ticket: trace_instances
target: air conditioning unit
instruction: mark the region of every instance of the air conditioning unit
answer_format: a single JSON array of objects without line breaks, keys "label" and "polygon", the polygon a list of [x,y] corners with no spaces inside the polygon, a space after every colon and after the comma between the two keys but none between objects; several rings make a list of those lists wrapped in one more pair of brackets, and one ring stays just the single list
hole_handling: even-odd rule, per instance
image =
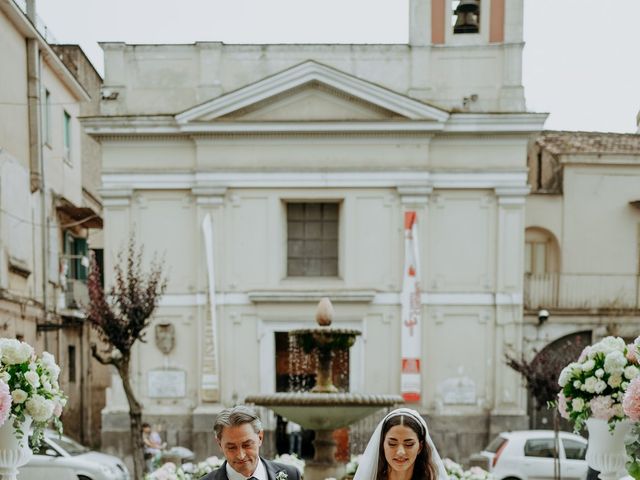
[{"label": "air conditioning unit", "polygon": [[77,279],[67,279],[67,284],[65,292],[65,299],[66,307],[70,309],[85,309],[89,303],[89,299],[88,288],[85,282]]}]

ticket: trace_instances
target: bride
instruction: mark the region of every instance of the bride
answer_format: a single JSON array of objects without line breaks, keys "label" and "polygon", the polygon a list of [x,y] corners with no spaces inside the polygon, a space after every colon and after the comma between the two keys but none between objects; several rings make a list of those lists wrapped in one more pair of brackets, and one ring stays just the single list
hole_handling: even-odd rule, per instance
[{"label": "bride", "polygon": [[353,480],[449,480],[443,463],[429,435],[426,423],[417,411],[406,408],[399,408],[389,413],[377,426],[366,448]]}]

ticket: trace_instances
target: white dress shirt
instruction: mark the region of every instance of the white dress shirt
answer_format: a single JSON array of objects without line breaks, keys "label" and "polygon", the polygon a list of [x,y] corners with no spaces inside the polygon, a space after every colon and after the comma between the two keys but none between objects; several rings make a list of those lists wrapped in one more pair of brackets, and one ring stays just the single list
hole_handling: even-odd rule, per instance
[{"label": "white dress shirt", "polygon": [[260,458],[257,467],[253,474],[248,477],[246,477],[240,473],[234,470],[228,462],[226,464],[226,470],[227,476],[229,480],[247,480],[252,477],[258,480],[269,480],[265,465]]}]

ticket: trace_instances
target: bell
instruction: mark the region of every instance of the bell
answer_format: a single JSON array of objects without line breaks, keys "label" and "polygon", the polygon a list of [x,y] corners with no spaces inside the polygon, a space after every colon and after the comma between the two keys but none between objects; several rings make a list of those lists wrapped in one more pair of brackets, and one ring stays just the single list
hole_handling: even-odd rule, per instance
[{"label": "bell", "polygon": [[478,20],[480,8],[479,4],[479,0],[461,0],[454,12],[457,16],[456,22],[454,26],[454,33],[478,33],[479,29]]}]

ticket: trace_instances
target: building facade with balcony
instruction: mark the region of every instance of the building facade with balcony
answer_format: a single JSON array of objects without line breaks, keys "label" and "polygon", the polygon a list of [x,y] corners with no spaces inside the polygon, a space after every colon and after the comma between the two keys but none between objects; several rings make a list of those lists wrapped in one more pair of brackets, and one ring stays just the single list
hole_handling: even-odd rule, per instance
[{"label": "building facade with balcony", "polygon": [[[461,460],[484,445],[490,433],[526,425],[526,398],[519,377],[502,363],[505,350],[521,350],[525,203],[527,188],[526,158],[529,135],[540,130],[547,115],[526,112],[521,79],[523,1],[481,0],[476,13],[461,20],[450,0],[412,0],[410,8],[411,36],[407,45],[227,45],[210,41],[188,45],[132,45],[105,42],[105,95],[99,116],[82,120],[86,130],[101,142],[106,272],[111,272],[117,253],[132,232],[144,242],[146,252],[164,253],[170,282],[150,329],[149,342],[139,345],[132,362],[134,386],[149,421],[164,425],[167,442],[191,446],[199,458],[216,451],[211,430],[217,411],[250,395],[287,389],[287,362],[281,358],[286,331],[311,325],[319,297],[329,296],[335,305],[337,325],[364,331],[352,350],[348,384],[352,391],[399,394],[401,387],[401,300],[404,254],[403,214],[417,212],[422,295],[419,299],[422,347],[419,400],[411,405],[429,417],[431,431],[444,454]],[[103,418],[103,442],[118,452],[128,431],[126,398],[114,383]],[[273,429],[272,417],[265,411],[268,428]],[[174,344],[154,341],[157,334]]]},{"label": "building facade with balcony", "polygon": [[19,338],[35,346],[38,351],[46,350],[54,354],[62,369],[61,386],[70,399],[63,415],[65,430],[75,438],[95,446],[99,441],[100,412],[104,403],[104,389],[109,373],[90,359],[89,344],[97,340],[85,323],[83,309],[87,302],[86,283],[89,249],[101,250],[99,233],[102,227],[101,206],[97,192],[100,165],[99,144],[83,133],[78,116],[98,111],[101,79],[77,47],[55,47],[49,43],[52,37],[36,14],[34,1],[19,2],[0,0],[0,62],[2,66],[3,85],[0,94],[0,336]]},{"label": "building facade with balcony", "polygon": [[[566,348],[566,341],[591,343],[607,335],[618,335],[632,341],[640,332],[640,134],[546,131],[531,142],[528,156],[530,195],[527,199],[526,210],[524,291],[525,327],[524,351],[531,356],[547,347]],[[541,310],[549,311],[548,319],[538,315]]]}]

